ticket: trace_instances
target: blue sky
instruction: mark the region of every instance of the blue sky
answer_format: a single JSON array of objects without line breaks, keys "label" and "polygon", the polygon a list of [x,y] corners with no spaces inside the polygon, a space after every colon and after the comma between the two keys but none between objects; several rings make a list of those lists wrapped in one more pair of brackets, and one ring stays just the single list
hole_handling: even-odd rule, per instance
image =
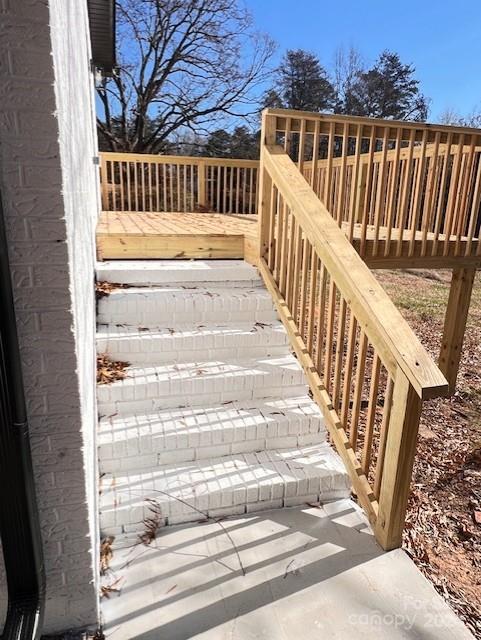
[{"label": "blue sky", "polygon": [[401,0],[397,3],[390,0],[336,0],[327,2],[323,0],[244,0],[253,15],[257,28],[270,34],[279,45],[278,58],[288,48],[301,48],[317,53],[325,67],[331,65],[336,47],[342,45],[359,49],[367,63],[371,63],[380,51],[387,48],[397,52],[403,61],[413,63],[416,68],[416,77],[420,80],[422,92],[432,100],[429,119],[433,121],[449,106],[464,115],[470,113],[477,106],[481,112],[481,0]]}]

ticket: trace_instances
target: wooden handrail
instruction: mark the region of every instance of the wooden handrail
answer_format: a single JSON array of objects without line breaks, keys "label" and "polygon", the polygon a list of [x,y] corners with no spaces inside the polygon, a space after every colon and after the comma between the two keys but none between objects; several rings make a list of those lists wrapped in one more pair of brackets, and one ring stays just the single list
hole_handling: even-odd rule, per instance
[{"label": "wooden handrail", "polygon": [[[470,135],[475,137],[477,145],[481,145],[481,132],[479,128],[419,122],[372,118],[360,116],[333,114],[327,114],[293,110],[268,108],[262,112],[267,116],[274,116],[278,118],[291,118],[293,121],[291,131],[301,131],[301,121],[305,120],[311,123],[318,121],[327,125],[323,129],[327,131],[330,123],[340,125],[336,132],[342,132],[342,127],[347,124],[350,128],[349,135],[353,134],[359,125],[380,128],[388,127],[394,131],[400,129],[406,131],[415,130],[416,132],[429,131],[433,138],[437,131],[447,135],[449,134],[464,135],[466,144],[470,144],[471,140]],[[306,131],[314,132],[314,124],[306,125]],[[420,134],[416,139],[420,141],[422,137]]]},{"label": "wooden handrail", "polygon": [[[383,157],[383,152],[376,152],[371,155],[368,151],[359,155],[359,159],[361,163],[366,164],[370,162],[378,163],[382,161]],[[447,150],[447,145],[439,145],[437,151],[432,143],[426,146],[425,157],[427,158],[435,156],[440,157],[446,154]],[[399,153],[399,160],[404,160],[408,159],[410,151],[409,147],[403,147]],[[328,158],[323,159],[318,159],[316,164],[318,169],[323,169],[327,168],[330,162]],[[385,157],[386,161],[390,162],[396,159],[396,150],[392,149],[387,151]],[[331,167],[341,167],[343,160],[341,156],[332,158],[331,163]],[[353,166],[356,162],[356,156],[353,154],[347,156],[346,160],[347,166]],[[422,151],[421,146],[413,148],[413,158],[420,158]],[[459,153],[458,145],[451,145],[450,153],[455,154]],[[311,168],[313,164],[312,160],[303,162],[305,169]],[[469,152],[469,146],[464,145],[462,152],[465,153]],[[481,146],[475,148],[475,152],[481,152]]]},{"label": "wooden handrail", "polygon": [[145,162],[163,164],[186,164],[190,165],[201,164],[206,164],[214,166],[225,166],[257,168],[260,165],[258,160],[223,158],[203,156],[162,155],[156,154],[130,153],[122,152],[100,152],[100,157],[105,159],[126,162]]},{"label": "wooden handrail", "polygon": [[398,365],[407,376],[420,398],[427,399],[445,395],[448,391],[447,381],[377,280],[359,256],[312,189],[305,181],[295,165],[280,146],[265,146],[265,165],[309,240],[334,278],[337,286],[354,311],[356,318],[372,342],[378,349],[389,371],[394,374]]},{"label": "wooden handrail", "polygon": [[[330,436],[351,477],[354,490],[372,525],[377,539],[386,550],[398,547],[401,543],[423,400],[448,394],[448,383],[344,233],[334,217],[302,175],[303,163],[295,164],[283,148],[276,144],[275,120],[265,112],[263,118],[259,198],[259,269],[289,335],[293,349],[304,369],[314,398],[322,410]],[[328,192],[329,200],[336,208],[346,193],[342,188],[342,176],[346,170],[346,157],[344,153],[334,196]],[[383,162],[388,149],[384,145]]]}]

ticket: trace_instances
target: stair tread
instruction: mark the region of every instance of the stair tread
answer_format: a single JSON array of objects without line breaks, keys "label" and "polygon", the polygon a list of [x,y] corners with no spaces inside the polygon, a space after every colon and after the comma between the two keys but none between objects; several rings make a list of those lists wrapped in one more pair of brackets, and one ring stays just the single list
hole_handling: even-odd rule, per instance
[{"label": "stair tread", "polygon": [[121,283],[149,281],[166,282],[190,281],[221,281],[230,278],[236,281],[262,281],[255,267],[242,260],[198,260],[192,261],[170,260],[136,260],[128,261],[116,260],[98,263],[96,269],[98,279]]},{"label": "stair tread", "polygon": [[101,298],[100,303],[104,304],[117,297],[122,297],[135,295],[150,296],[159,296],[187,298],[206,296],[210,298],[223,298],[227,297],[236,298],[250,298],[254,296],[258,298],[269,300],[272,306],[272,298],[268,291],[261,287],[252,287],[246,286],[235,288],[226,285],[225,282],[211,283],[200,282],[196,284],[186,283],[181,285],[177,284],[163,284],[155,285],[119,287],[110,291],[108,295]]},{"label": "stair tread", "polygon": [[240,359],[205,360],[180,363],[170,363],[148,366],[129,366],[126,370],[127,374],[125,378],[118,380],[107,385],[98,386],[98,391],[113,389],[123,386],[129,386],[141,383],[142,384],[152,381],[178,380],[192,378],[237,376],[252,374],[259,375],[272,375],[281,371],[290,371],[301,374],[302,370],[296,358],[290,353],[285,355]]},{"label": "stair tread", "polygon": [[[126,441],[133,438],[146,438],[148,442],[147,450],[154,450],[154,443],[150,440],[155,436],[157,444],[159,436],[177,435],[177,446],[180,446],[186,435],[191,433],[204,434],[209,431],[225,432],[238,428],[250,429],[254,440],[267,435],[274,437],[277,433],[270,430],[271,423],[293,423],[298,429],[301,422],[305,423],[301,433],[306,433],[324,421],[318,405],[306,395],[305,396],[259,401],[234,401],[221,404],[212,404],[164,409],[151,413],[115,416],[109,418],[105,417],[99,421],[99,429],[98,442],[99,446]],[[286,430],[286,434],[293,435],[294,431]],[[222,442],[227,441],[224,436]]]},{"label": "stair tread", "polygon": [[248,416],[274,416],[280,420],[301,416],[322,418],[322,412],[316,403],[307,395],[293,397],[257,400],[232,401],[220,404],[210,403],[204,405],[188,406],[173,408],[168,408],[149,413],[106,417],[99,420],[100,435],[105,430],[110,432],[117,427],[124,429],[138,429],[142,424],[153,428],[166,422],[186,428],[191,425],[208,424],[208,422],[202,418],[211,413],[217,415],[224,414],[227,419],[231,420],[239,413]]},{"label": "stair tread", "polygon": [[149,326],[148,330],[141,326],[99,323],[97,330],[97,338],[113,338],[117,339],[131,337],[131,338],[140,339],[152,337],[165,337],[171,339],[178,337],[189,336],[198,336],[224,334],[234,335],[239,334],[258,333],[262,334],[273,333],[285,335],[288,343],[287,335],[281,321],[277,320],[273,320],[267,323],[258,322],[218,323],[214,323],[210,322],[202,324],[196,324],[184,323],[176,324],[175,328],[162,326],[155,327]]},{"label": "stair tread", "polygon": [[[281,500],[310,497],[324,501],[348,496],[350,484],[347,475],[339,458],[328,444],[291,449],[276,449],[154,467],[147,469],[105,474],[102,479],[101,508],[101,522],[115,522],[114,526],[142,524],[143,519],[151,515],[152,499],[157,503],[163,516],[169,518],[181,515],[198,519],[198,508],[207,514],[218,509]],[[108,529],[109,524],[102,527]]]},{"label": "stair tread", "polygon": [[218,279],[220,275],[226,271],[234,273],[237,279],[260,279],[256,268],[244,260],[219,260],[108,260],[97,263],[97,277],[102,277],[102,274],[122,273],[156,275],[157,277],[177,275],[184,281],[189,275],[199,277]]},{"label": "stair tread", "polygon": [[166,408],[183,406],[188,403],[194,405],[204,405],[208,402],[220,402],[244,399],[298,396],[308,392],[304,374],[298,362],[292,354],[274,355],[242,359],[235,356],[215,359],[184,362],[159,364],[152,366],[128,366],[125,372],[127,377],[109,384],[99,385],[97,389],[98,406],[101,416],[110,416],[114,414],[131,414],[138,411],[144,413]]},{"label": "stair tread", "polygon": [[115,289],[98,301],[98,322],[102,324],[120,324],[132,326],[152,326],[165,325],[174,327],[180,324],[218,322],[232,323],[257,321],[268,322],[278,319],[271,296],[268,291],[260,287],[232,287],[224,282],[207,286],[203,282],[198,285],[159,285],[144,287],[137,286]]}]

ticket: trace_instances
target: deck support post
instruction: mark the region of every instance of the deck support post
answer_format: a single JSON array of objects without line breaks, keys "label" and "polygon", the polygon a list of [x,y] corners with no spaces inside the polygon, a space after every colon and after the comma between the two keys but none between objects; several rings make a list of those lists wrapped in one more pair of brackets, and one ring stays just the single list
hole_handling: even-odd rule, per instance
[{"label": "deck support post", "polygon": [[385,550],[390,550],[401,546],[415,453],[418,430],[422,406],[421,399],[402,370],[398,367],[394,388],[391,413],[385,443],[384,464],[379,494],[379,507],[378,516],[375,526],[375,533],[378,541]]},{"label": "deck support post", "polygon": [[476,268],[458,268],[453,270],[448,302],[447,306],[439,360],[439,366],[449,383],[449,393],[453,394],[455,390],[467,320]]},{"label": "deck support post", "polygon": [[264,258],[267,252],[269,239],[269,212],[272,189],[272,179],[264,167],[263,152],[265,146],[275,144],[276,136],[276,116],[268,115],[265,110],[262,115],[261,145],[261,149],[259,171],[259,190],[258,213],[258,254],[260,258]]}]

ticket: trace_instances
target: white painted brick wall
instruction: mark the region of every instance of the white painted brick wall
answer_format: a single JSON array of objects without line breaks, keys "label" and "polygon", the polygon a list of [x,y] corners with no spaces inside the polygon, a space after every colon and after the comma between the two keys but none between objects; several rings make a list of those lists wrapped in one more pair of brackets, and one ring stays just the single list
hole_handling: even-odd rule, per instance
[{"label": "white painted brick wall", "polygon": [[[4,201],[18,325],[47,572],[47,600],[45,632],[53,632],[97,622],[97,558],[96,507],[94,355],[94,228],[98,207],[97,181],[93,158],[96,153],[93,113],[92,79],[89,70],[89,51],[86,0],[0,0],[0,91],[2,106],[0,113],[0,185]],[[5,605],[5,588],[0,589]]]}]

